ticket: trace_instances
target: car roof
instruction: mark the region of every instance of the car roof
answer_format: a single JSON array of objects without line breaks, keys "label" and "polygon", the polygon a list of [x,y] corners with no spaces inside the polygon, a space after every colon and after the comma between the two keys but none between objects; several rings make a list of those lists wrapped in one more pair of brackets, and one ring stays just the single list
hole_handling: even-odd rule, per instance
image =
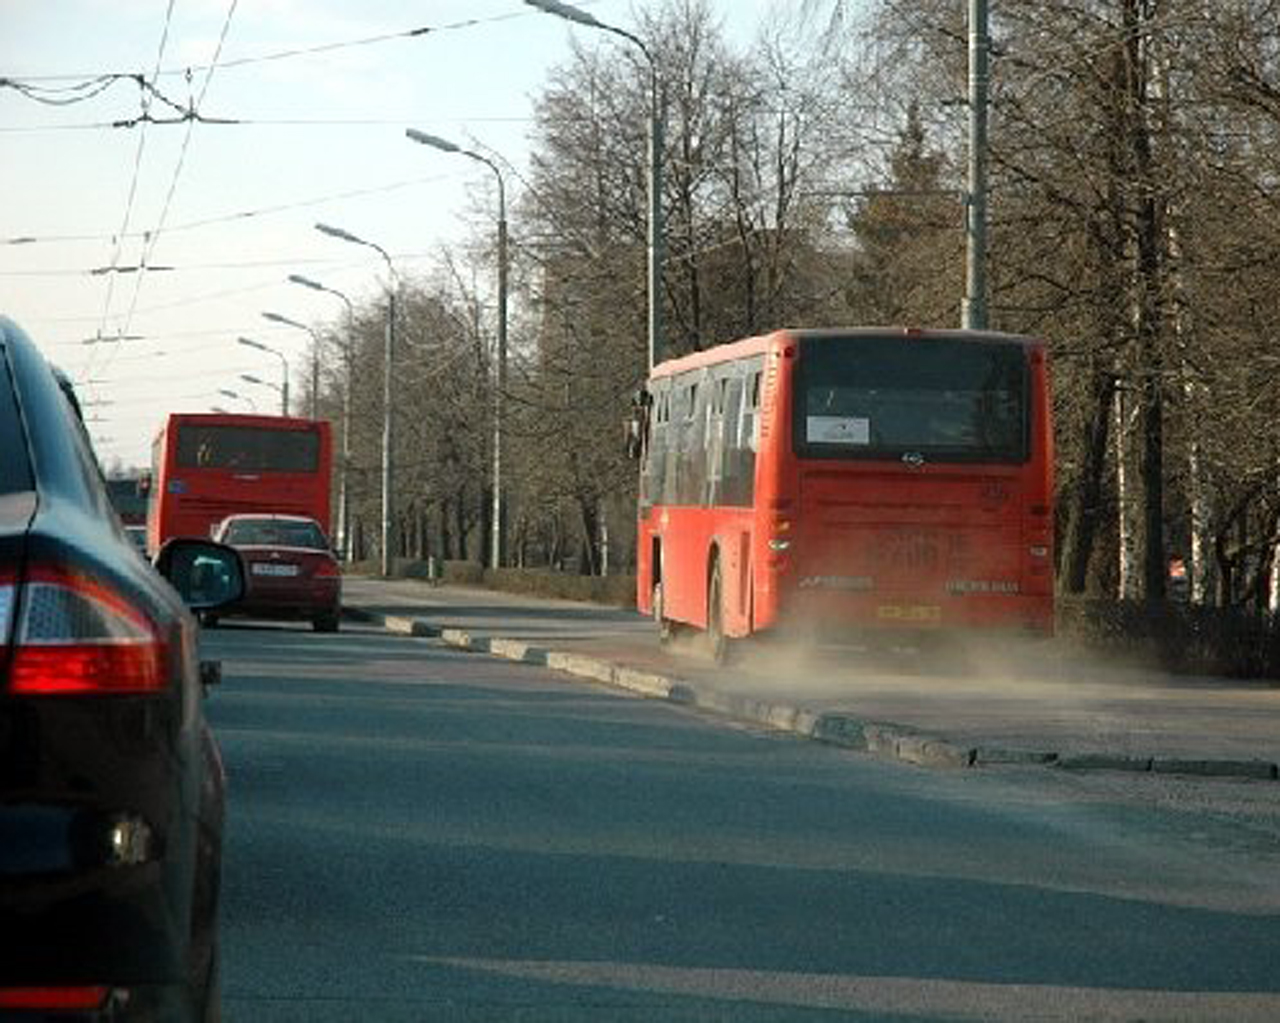
[{"label": "car roof", "polygon": [[237,513],[222,519],[223,524],[242,521],[254,521],[273,522],[271,521],[306,523],[319,525],[317,520],[310,517],[290,514],[260,513]]}]

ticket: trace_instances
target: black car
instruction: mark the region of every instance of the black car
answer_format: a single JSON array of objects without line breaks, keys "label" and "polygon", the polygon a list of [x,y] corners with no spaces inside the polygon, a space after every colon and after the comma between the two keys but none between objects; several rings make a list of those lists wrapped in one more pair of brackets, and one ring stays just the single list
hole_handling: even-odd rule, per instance
[{"label": "black car", "polygon": [[206,541],[174,541],[151,566],[127,537],[109,501],[71,389],[15,324],[0,317],[0,1019],[213,1021],[219,1017],[217,911],[224,805],[224,777],[218,751],[203,714],[204,688],[215,674],[198,659],[196,621],[179,592],[198,610],[220,607],[240,597],[245,580],[235,551]]}]

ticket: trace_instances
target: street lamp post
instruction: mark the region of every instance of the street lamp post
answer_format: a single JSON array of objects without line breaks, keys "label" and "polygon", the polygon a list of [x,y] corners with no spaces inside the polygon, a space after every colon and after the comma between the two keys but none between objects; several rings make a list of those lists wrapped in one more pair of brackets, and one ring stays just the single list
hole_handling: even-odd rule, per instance
[{"label": "street lamp post", "polygon": [[624,38],[638,47],[648,63],[650,72],[650,112],[648,138],[648,281],[648,361],[650,369],[665,357],[661,295],[664,255],[663,211],[661,202],[663,141],[664,101],[656,60],[646,44],[637,36],[621,28],[602,22],[587,12],[557,0],[524,0],[530,6],[581,25],[609,32]]},{"label": "street lamp post", "polygon": [[256,403],[252,398],[246,395],[242,395],[237,392],[227,389],[219,388],[218,393],[223,396],[248,403],[251,411],[257,412]]},{"label": "street lamp post", "polygon": [[347,334],[345,342],[342,346],[345,372],[342,403],[342,415],[343,419],[339,473],[338,512],[338,531],[339,549],[344,560],[351,560],[348,479],[350,460],[351,395],[353,378],[352,332],[354,328],[354,306],[350,298],[344,293],[299,274],[292,274],[287,277],[290,282],[318,291],[335,295],[343,301],[347,310]]},{"label": "street lamp post", "polygon": [[493,403],[492,444],[492,486],[490,566],[494,569],[501,568],[503,561],[503,507],[502,486],[503,424],[507,369],[508,243],[504,178],[497,163],[482,154],[463,148],[445,139],[410,128],[405,133],[410,140],[447,152],[466,156],[487,166],[494,174],[498,188],[497,259],[497,345]]},{"label": "street lamp post", "polygon": [[252,374],[240,374],[240,379],[247,382],[266,387],[281,393],[283,396],[283,390],[281,386]]},{"label": "street lamp post", "polygon": [[272,312],[262,312],[262,317],[269,321],[303,330],[311,336],[312,342],[311,363],[312,373],[310,403],[310,417],[314,419],[318,418],[318,394],[320,338],[315,330],[307,325],[280,314]]},{"label": "street lamp post", "polygon": [[381,573],[385,578],[391,576],[394,564],[390,550],[392,531],[393,497],[393,459],[392,454],[393,432],[393,383],[395,340],[396,292],[398,288],[398,280],[391,258],[383,248],[337,227],[317,222],[315,228],[323,234],[351,243],[374,249],[385,261],[389,275],[388,298],[384,350],[382,468],[382,503],[380,529],[380,549]]},{"label": "street lamp post", "polygon": [[281,393],[281,415],[288,415],[289,379],[288,361],[284,354],[278,350],[253,339],[242,336],[236,339],[239,344],[269,353],[280,359],[282,370],[282,386],[270,385]]},{"label": "street lamp post", "polygon": [[986,271],[987,229],[987,114],[989,83],[989,60],[988,9],[986,0],[969,0],[969,109],[970,121],[968,175],[965,210],[966,234],[966,288],[962,308],[962,327],[977,330],[987,329],[988,323]]}]

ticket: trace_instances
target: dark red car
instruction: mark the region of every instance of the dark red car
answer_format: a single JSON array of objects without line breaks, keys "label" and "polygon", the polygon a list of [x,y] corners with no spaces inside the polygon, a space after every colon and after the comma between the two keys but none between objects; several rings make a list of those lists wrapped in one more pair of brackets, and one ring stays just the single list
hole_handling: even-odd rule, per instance
[{"label": "dark red car", "polygon": [[238,514],[224,519],[214,530],[214,539],[238,550],[244,563],[247,590],[242,599],[228,609],[204,617],[205,625],[215,625],[218,618],[230,615],[275,619],[310,620],[316,632],[332,632],[338,630],[341,611],[341,572],[339,564],[321,527],[311,518],[290,515]]}]

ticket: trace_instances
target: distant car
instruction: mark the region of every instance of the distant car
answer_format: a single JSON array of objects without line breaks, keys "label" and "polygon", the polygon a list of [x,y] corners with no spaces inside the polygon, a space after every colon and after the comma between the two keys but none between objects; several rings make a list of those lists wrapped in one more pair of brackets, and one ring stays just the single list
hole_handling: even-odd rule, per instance
[{"label": "distant car", "polygon": [[213,538],[238,550],[245,564],[247,583],[245,596],[233,608],[203,616],[207,625],[215,625],[219,617],[232,614],[271,619],[310,620],[316,632],[333,632],[339,628],[341,612],[341,568],[322,529],[314,519],[290,515],[237,514],[224,519],[213,531]]},{"label": "distant car", "polygon": [[209,1021],[219,1018],[217,913],[224,813],[224,775],[218,750],[203,713],[203,693],[215,673],[197,659],[198,626],[189,609],[213,610],[239,597],[245,582],[235,550],[203,540],[176,540],[161,553],[156,568],[137,556],[112,509],[70,386],[13,323],[0,317],[0,1019]]}]

